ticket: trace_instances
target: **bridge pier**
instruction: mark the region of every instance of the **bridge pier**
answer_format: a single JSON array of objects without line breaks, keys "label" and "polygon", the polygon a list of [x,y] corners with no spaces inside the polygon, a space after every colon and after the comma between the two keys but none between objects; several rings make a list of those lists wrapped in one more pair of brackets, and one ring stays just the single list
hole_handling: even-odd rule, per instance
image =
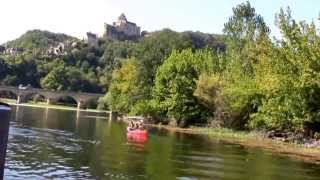
[{"label": "bridge pier", "polygon": [[50,105],[51,101],[50,98],[47,98],[46,100],[46,104],[49,105]]},{"label": "bridge pier", "polygon": [[83,105],[81,101],[78,101],[77,104],[77,109],[81,109]]},{"label": "bridge pier", "polygon": [[21,96],[19,94],[17,97],[16,104],[20,104],[21,98]]},{"label": "bridge pier", "polygon": [[16,105],[17,104],[26,103],[27,101],[26,97],[23,95],[17,95]]},{"label": "bridge pier", "polygon": [[20,94],[19,96],[18,94],[16,104],[19,104],[24,102],[23,98]]}]

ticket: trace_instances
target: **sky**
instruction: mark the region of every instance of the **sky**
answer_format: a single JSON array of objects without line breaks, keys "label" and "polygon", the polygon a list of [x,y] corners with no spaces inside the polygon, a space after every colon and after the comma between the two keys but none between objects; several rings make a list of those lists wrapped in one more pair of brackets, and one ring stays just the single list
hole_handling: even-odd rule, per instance
[{"label": "sky", "polygon": [[[188,30],[219,34],[222,33],[223,25],[232,14],[232,8],[246,0],[0,0],[0,44],[4,43],[9,40],[17,38],[28,30],[36,29],[47,30],[54,32],[64,33],[70,35],[80,38],[85,38],[87,32],[92,32],[101,36],[104,31],[104,23],[112,24],[122,12],[126,14],[128,20],[137,23],[143,30],[152,31],[167,28],[178,31],[184,31]],[[293,18],[297,20],[305,20],[308,22],[314,21],[318,24],[318,18],[320,11],[320,1],[316,0],[250,0],[251,5],[255,8],[257,13],[263,16],[266,22],[271,29],[272,35],[278,37],[280,33],[274,24],[275,18],[275,14],[278,13],[281,7],[285,8],[289,6],[292,12]]]}]

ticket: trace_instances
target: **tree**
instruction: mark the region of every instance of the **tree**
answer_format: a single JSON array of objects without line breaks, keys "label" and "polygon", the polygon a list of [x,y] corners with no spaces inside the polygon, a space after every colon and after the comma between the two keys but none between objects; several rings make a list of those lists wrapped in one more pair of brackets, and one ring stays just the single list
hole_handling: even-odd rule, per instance
[{"label": "tree", "polygon": [[272,52],[273,56],[258,67],[259,79],[261,91],[267,96],[257,113],[253,114],[251,126],[256,128],[261,127],[269,129],[284,129],[293,131],[297,131],[312,129],[319,131],[320,118],[319,114],[320,86],[318,80],[320,76],[320,66],[319,62],[320,54],[320,39],[317,33],[316,27],[313,23],[309,24],[302,22],[298,23],[292,18],[290,8],[286,12],[281,9],[280,13],[277,16],[278,25],[282,33],[283,39],[279,41],[280,45]]},{"label": "tree", "polygon": [[112,75],[112,81],[107,94],[106,95],[106,102],[112,110],[121,112],[125,113],[129,113],[132,107],[136,103],[138,99],[144,96],[143,91],[144,87],[141,85],[140,66],[139,62],[135,59],[131,58],[132,59],[127,59],[122,61],[120,68],[115,70]]},{"label": "tree", "polygon": [[55,68],[48,74],[42,79],[41,80],[41,87],[45,89],[58,90],[66,90],[65,88],[67,84],[67,71],[63,64],[59,66],[58,66]]},{"label": "tree", "polygon": [[8,65],[3,58],[0,57],[0,80],[1,80],[6,76],[9,71],[9,69]]},{"label": "tree", "polygon": [[213,68],[213,54],[208,50],[200,50],[193,53],[191,49],[187,49],[180,52],[174,50],[159,68],[156,75],[155,84],[153,91],[153,97],[158,104],[157,109],[164,114],[161,114],[166,117],[175,119],[180,126],[184,126],[191,123],[204,122],[209,115],[207,109],[203,105],[199,103],[197,99],[193,94],[195,90],[197,81],[201,73],[207,72],[208,74]]},{"label": "tree", "polygon": [[245,44],[249,41],[254,41],[259,40],[259,38],[264,36],[268,34],[270,30],[269,29],[266,25],[261,15],[256,14],[255,9],[251,6],[249,2],[248,1],[245,3],[243,3],[233,8],[233,14],[229,19],[227,23],[225,23],[223,31],[225,34],[227,38],[228,47],[231,49],[241,50],[241,48],[245,47]]},{"label": "tree", "polygon": [[99,84],[107,90],[111,82],[113,69],[114,70],[120,67],[120,63],[121,59],[131,58],[132,54],[133,48],[135,44],[134,43],[125,41],[126,42],[109,40],[105,43],[104,47],[104,51],[103,55],[99,58],[99,67],[98,75],[99,77]]},{"label": "tree", "polygon": [[135,55],[142,63],[146,70],[147,75],[145,76],[149,79],[146,79],[147,83],[152,83],[155,77],[156,71],[157,69],[163,62],[171,53],[174,49],[177,50],[181,50],[187,48],[193,48],[192,40],[185,35],[168,29],[164,29],[164,30],[152,33],[152,35],[143,39],[135,48]]},{"label": "tree", "polygon": [[242,67],[242,72],[251,76],[253,72],[253,65],[260,59],[257,57],[262,49],[258,49],[258,46],[261,46],[261,43],[265,43],[269,41],[271,43],[268,36],[270,31],[261,15],[257,14],[253,8],[248,1],[245,3],[240,4],[233,9],[233,15],[229,19],[227,23],[225,23],[223,31],[225,34],[227,46],[227,51],[228,61],[232,61],[230,64],[231,69],[234,65],[233,66],[232,62],[239,63]]},{"label": "tree", "polygon": [[227,127],[238,128],[245,128],[251,113],[256,112],[263,96],[259,93],[255,79],[255,68],[256,64],[259,64],[263,56],[268,55],[269,49],[270,51],[271,42],[268,37],[269,29],[260,15],[256,14],[255,10],[248,1],[233,8],[233,14],[225,25],[224,30],[227,46],[226,52],[219,53],[217,63],[219,68],[212,74],[202,74],[200,79],[197,83],[197,89],[195,94],[201,102],[213,112],[215,122]]}]

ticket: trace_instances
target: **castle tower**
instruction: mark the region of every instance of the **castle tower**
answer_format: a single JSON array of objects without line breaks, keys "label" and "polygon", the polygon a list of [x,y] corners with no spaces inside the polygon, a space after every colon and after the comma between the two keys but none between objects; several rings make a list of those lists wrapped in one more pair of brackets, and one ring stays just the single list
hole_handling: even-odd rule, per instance
[{"label": "castle tower", "polygon": [[96,34],[89,32],[87,32],[87,40],[88,44],[92,45],[93,46],[98,46],[98,36]]},{"label": "castle tower", "polygon": [[120,13],[122,14],[118,17],[118,21],[128,22],[127,21],[127,19],[124,13]]},{"label": "castle tower", "polygon": [[121,40],[128,39],[137,39],[141,37],[140,27],[138,27],[135,23],[128,21],[124,13],[122,13],[118,18],[118,20],[111,25],[107,24],[105,24],[105,31],[106,29],[105,35],[110,38],[115,39],[123,39]]}]

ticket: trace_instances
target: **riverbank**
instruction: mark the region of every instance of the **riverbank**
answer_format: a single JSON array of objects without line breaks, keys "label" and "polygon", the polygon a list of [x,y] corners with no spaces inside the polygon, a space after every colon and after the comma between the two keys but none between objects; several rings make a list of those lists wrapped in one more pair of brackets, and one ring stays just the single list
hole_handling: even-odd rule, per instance
[{"label": "riverbank", "polygon": [[261,148],[269,150],[276,154],[280,154],[301,159],[312,162],[320,164],[320,147],[312,147],[308,144],[304,144],[291,142],[284,142],[278,139],[273,139],[269,138],[262,132],[254,132],[234,131],[229,129],[207,128],[199,128],[191,128],[193,133],[201,134],[205,134],[209,136],[209,137],[220,138],[232,143],[240,144],[246,146]]},{"label": "riverbank", "polygon": [[103,113],[107,113],[109,112],[104,110],[88,109],[78,109],[75,107],[59,105],[53,105],[51,104],[49,105],[45,103],[41,102],[34,103],[34,102],[23,103],[17,104],[15,100],[7,99],[2,99],[0,100],[10,105],[19,106],[33,107],[40,108],[56,109],[63,110],[74,111],[78,111],[83,112],[81,111],[90,112]]},{"label": "riverbank", "polygon": [[183,128],[173,127],[166,125],[146,124],[146,126],[159,128],[161,129],[165,129],[169,131],[173,131],[183,133],[204,135],[210,138],[219,139],[233,144],[237,144],[249,147],[255,148],[259,148],[270,151],[272,153],[300,159],[309,162],[320,164],[320,147],[309,147],[308,144],[302,144],[286,142],[269,138],[265,134],[261,132],[234,131],[234,130],[223,128],[215,128],[197,127]]}]

